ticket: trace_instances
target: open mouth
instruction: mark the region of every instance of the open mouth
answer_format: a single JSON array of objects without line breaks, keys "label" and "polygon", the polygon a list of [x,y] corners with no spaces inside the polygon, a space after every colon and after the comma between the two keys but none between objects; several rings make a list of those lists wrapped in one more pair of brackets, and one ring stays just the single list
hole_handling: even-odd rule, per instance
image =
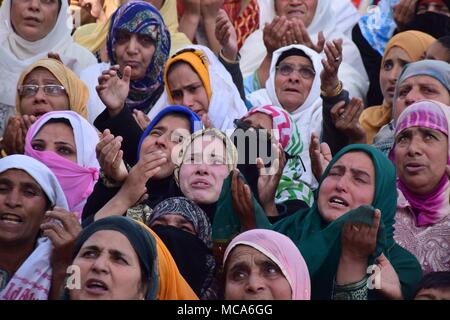
[{"label": "open mouth", "polygon": [[416,173],[424,169],[424,166],[422,164],[416,163],[407,163],[405,167],[407,172],[410,173]]},{"label": "open mouth", "polygon": [[192,182],[191,185],[193,188],[202,189],[209,188],[210,186],[209,182],[208,182],[204,180],[196,180]]},{"label": "open mouth", "polygon": [[16,225],[22,223],[23,221],[21,217],[17,215],[13,214],[4,214],[0,216],[0,219],[3,223],[12,224]]},{"label": "open mouth", "polygon": [[331,198],[330,197],[329,204],[332,206],[338,208],[347,208],[349,206],[348,202],[341,198],[336,196]]},{"label": "open mouth", "polygon": [[87,291],[90,293],[95,294],[103,294],[108,291],[108,287],[103,281],[95,279],[91,279],[87,281],[85,286]]}]

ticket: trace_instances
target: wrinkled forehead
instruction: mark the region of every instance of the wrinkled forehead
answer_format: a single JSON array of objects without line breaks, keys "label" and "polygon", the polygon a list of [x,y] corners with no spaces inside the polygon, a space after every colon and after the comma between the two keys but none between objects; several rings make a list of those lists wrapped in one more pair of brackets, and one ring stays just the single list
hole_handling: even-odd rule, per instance
[{"label": "wrinkled forehead", "polygon": [[210,135],[204,135],[196,138],[190,144],[187,149],[187,154],[205,154],[226,155],[226,147],[222,139],[216,136]]}]

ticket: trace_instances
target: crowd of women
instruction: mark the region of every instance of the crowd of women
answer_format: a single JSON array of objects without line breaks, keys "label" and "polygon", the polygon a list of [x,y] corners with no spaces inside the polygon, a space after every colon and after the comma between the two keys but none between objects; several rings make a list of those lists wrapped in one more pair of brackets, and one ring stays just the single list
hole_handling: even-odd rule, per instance
[{"label": "crowd of women", "polygon": [[450,299],[450,0],[225,0],[2,0],[0,10],[0,210],[0,300],[64,299],[73,300],[117,299],[124,300],[289,300]]}]

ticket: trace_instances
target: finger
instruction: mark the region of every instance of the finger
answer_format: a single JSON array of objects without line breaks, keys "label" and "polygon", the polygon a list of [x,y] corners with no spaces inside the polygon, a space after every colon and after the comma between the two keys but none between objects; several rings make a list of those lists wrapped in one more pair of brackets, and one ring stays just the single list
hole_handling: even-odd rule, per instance
[{"label": "finger", "polygon": [[345,106],[345,101],[340,101],[334,105],[331,110],[331,114],[334,120],[339,120],[340,116],[343,115],[342,112],[344,110],[342,110]]},{"label": "finger", "polygon": [[62,227],[57,223],[54,220],[53,222],[43,223],[40,227],[44,235],[48,235],[48,237],[55,243],[53,244],[62,243],[67,237]]},{"label": "finger", "polygon": [[379,209],[375,209],[375,211],[371,227],[370,228],[370,235],[376,238],[380,224],[381,218],[381,212]]},{"label": "finger", "polygon": [[45,217],[49,218],[56,219],[62,223],[64,229],[68,231],[68,232],[72,234],[75,230],[78,230],[79,225],[78,220],[75,214],[66,210],[62,208],[55,207],[53,210],[50,210],[45,213]]},{"label": "finger", "polygon": [[114,169],[118,169],[122,163],[123,161],[123,151],[121,150],[119,150],[116,157],[115,158],[112,164],[112,166]]},{"label": "finger", "polygon": [[131,67],[129,66],[127,66],[124,68],[122,80],[128,84],[130,83],[131,77]]},{"label": "finger", "polygon": [[234,200],[237,200],[238,194],[237,196],[238,189],[237,180],[238,172],[235,170],[233,170],[232,173],[232,185],[231,183],[232,196]]},{"label": "finger", "polygon": [[318,35],[318,41],[316,46],[316,50],[318,53],[322,52],[324,48],[325,42],[326,41],[324,35],[322,31],[320,31]]},{"label": "finger", "polygon": [[54,229],[50,228],[44,228],[46,229],[42,229],[42,234],[49,239],[50,239],[54,247],[59,247],[63,244],[64,240],[61,237]]},{"label": "finger", "polygon": [[332,155],[331,150],[329,146],[326,142],[324,142],[320,144],[320,152],[323,156],[325,160],[330,161],[331,161],[332,157]]},{"label": "finger", "polygon": [[101,140],[97,143],[96,148],[96,152],[98,153],[108,144],[114,139],[114,136],[110,133],[109,129],[107,129],[102,133],[102,137]]},{"label": "finger", "polygon": [[246,202],[246,207],[249,208],[247,209],[253,211],[254,209],[252,208],[254,208],[251,194],[251,190],[249,186],[248,185],[244,185],[244,190]]}]

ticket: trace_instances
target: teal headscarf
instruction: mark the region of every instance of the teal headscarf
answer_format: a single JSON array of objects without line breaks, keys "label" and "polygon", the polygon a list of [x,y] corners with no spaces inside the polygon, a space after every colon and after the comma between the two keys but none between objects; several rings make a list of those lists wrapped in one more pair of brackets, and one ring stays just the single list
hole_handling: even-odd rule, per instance
[{"label": "teal headscarf", "polygon": [[[339,262],[341,250],[340,240],[342,227],[348,222],[364,223],[371,226],[374,215],[374,207],[381,210],[381,219],[377,237],[377,246],[375,252],[369,259],[369,265],[373,264],[376,257],[383,253],[390,261],[397,273],[401,282],[403,297],[411,298],[416,285],[422,276],[420,266],[414,256],[396,244],[393,237],[397,198],[396,185],[396,175],[394,167],[385,155],[371,146],[355,144],[347,146],[335,155],[320,179],[319,190],[333,165],[344,155],[350,152],[364,152],[371,158],[375,169],[375,189],[374,198],[370,206],[365,206],[352,210],[330,223],[325,222],[321,216],[316,202],[311,209],[300,211],[274,225],[272,229],[286,235],[294,241],[306,260],[312,279],[312,297],[316,299],[330,299],[334,280]],[[374,294],[368,295],[374,299]]]}]

